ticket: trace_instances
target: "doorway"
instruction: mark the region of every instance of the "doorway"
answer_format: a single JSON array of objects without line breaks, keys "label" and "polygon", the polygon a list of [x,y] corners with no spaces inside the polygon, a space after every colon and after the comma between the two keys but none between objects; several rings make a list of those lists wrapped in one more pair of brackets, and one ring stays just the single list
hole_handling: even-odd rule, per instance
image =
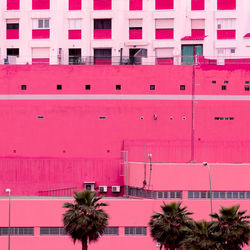
[{"label": "doorway", "polygon": [[196,63],[196,56],[199,55],[203,56],[203,45],[182,45],[182,64],[187,65],[192,65]]}]

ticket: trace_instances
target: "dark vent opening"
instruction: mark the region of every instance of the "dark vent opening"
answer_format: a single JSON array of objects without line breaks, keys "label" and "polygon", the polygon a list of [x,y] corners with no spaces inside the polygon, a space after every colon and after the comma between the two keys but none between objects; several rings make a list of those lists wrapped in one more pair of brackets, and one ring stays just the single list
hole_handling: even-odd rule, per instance
[{"label": "dark vent opening", "polygon": [[21,85],[21,90],[26,90],[27,88],[27,86],[25,85]]},{"label": "dark vent opening", "polygon": [[245,91],[249,91],[250,88],[249,85],[246,85],[245,87]]},{"label": "dark vent opening", "polygon": [[150,90],[155,90],[155,85],[150,85]]},{"label": "dark vent opening", "polygon": [[62,90],[62,85],[57,85],[57,90]]},{"label": "dark vent opening", "polygon": [[224,84],[228,84],[230,82],[228,81],[224,81]]},{"label": "dark vent opening", "polygon": [[245,81],[245,84],[249,84],[249,81]]},{"label": "dark vent opening", "polygon": [[212,84],[216,84],[216,81],[214,80],[213,79]]},{"label": "dark vent opening", "polygon": [[121,85],[116,85],[116,90],[121,90]]},{"label": "dark vent opening", "polygon": [[185,90],[185,85],[180,85],[180,90]]},{"label": "dark vent opening", "polygon": [[85,85],[85,90],[90,90],[91,89],[91,85],[87,84],[89,85]]},{"label": "dark vent opening", "polygon": [[226,90],[226,86],[224,85],[222,85],[221,88],[221,90]]}]

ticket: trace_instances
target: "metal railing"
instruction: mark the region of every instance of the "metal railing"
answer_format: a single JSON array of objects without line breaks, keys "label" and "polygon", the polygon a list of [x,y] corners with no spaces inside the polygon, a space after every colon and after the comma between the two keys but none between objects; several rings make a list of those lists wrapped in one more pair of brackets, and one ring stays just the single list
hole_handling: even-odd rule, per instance
[{"label": "metal railing", "polygon": [[76,189],[76,187],[69,187],[67,188],[56,189],[46,190],[38,191],[39,196],[71,196],[73,195],[73,191],[77,190]]}]

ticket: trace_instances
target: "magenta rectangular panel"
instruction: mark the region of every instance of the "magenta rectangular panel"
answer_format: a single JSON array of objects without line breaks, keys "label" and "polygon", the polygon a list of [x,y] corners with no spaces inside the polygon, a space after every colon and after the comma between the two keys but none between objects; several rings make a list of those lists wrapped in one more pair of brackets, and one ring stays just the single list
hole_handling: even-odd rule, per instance
[{"label": "magenta rectangular panel", "polygon": [[111,10],[112,8],[112,0],[94,0],[94,10]]},{"label": "magenta rectangular panel", "polygon": [[173,39],[174,37],[174,29],[156,29],[155,32],[155,39]]},{"label": "magenta rectangular panel", "polygon": [[112,37],[112,30],[110,29],[97,29],[99,30],[94,30],[94,39],[111,39]]},{"label": "magenta rectangular panel", "polygon": [[69,10],[81,10],[81,1],[83,0],[69,0]]},{"label": "magenta rectangular panel", "polygon": [[20,0],[7,0],[7,10],[19,10],[20,8]]},{"label": "magenta rectangular panel", "polygon": [[236,30],[217,30],[217,37],[218,41],[220,39],[236,39]]},{"label": "magenta rectangular panel", "polygon": [[142,39],[142,29],[130,29],[129,32],[129,39]]},{"label": "magenta rectangular panel", "polygon": [[236,8],[236,0],[217,0],[217,9],[220,10],[235,10]]},{"label": "magenta rectangular panel", "polygon": [[205,29],[192,29],[191,34],[192,37],[205,37]]},{"label": "magenta rectangular panel", "polygon": [[6,30],[6,39],[19,39],[19,30]]},{"label": "magenta rectangular panel", "polygon": [[97,65],[111,65],[111,58],[95,58],[94,60],[94,64]]},{"label": "magenta rectangular panel", "polygon": [[49,64],[50,60],[49,58],[32,58],[32,64]]},{"label": "magenta rectangular panel", "polygon": [[81,30],[68,30],[68,39],[71,39],[69,40],[74,39],[81,39]]},{"label": "magenta rectangular panel", "polygon": [[50,37],[50,29],[33,29],[32,32],[32,39],[49,39]]},{"label": "magenta rectangular panel", "polygon": [[160,65],[173,65],[173,58],[157,58],[157,64]]},{"label": "magenta rectangular panel", "polygon": [[165,9],[173,9],[174,7],[174,0],[155,0],[155,8],[156,10]]},{"label": "magenta rectangular panel", "polygon": [[32,0],[32,9],[34,10],[49,9],[50,9],[50,0]]},{"label": "magenta rectangular panel", "polygon": [[130,0],[129,5],[129,10],[133,11],[136,10],[142,10],[143,8],[143,0]]},{"label": "magenta rectangular panel", "polygon": [[205,8],[205,0],[192,0],[191,3],[191,10],[204,10]]}]

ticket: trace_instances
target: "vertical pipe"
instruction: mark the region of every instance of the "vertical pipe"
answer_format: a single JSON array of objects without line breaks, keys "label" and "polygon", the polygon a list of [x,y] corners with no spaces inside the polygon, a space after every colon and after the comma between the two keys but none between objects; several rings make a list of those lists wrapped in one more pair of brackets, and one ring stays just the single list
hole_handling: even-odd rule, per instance
[{"label": "vertical pipe", "polygon": [[[208,164],[207,167],[208,165],[209,177],[210,191],[210,200],[211,214],[213,213],[212,204],[212,194],[211,181],[211,177],[210,168]],[[211,221],[213,221],[213,219],[211,216]]]},{"label": "vertical pipe", "polygon": [[8,250],[10,250],[10,233],[11,229],[10,224],[10,210],[11,206],[10,197],[10,190],[8,190],[9,196],[9,222],[8,237]]}]

